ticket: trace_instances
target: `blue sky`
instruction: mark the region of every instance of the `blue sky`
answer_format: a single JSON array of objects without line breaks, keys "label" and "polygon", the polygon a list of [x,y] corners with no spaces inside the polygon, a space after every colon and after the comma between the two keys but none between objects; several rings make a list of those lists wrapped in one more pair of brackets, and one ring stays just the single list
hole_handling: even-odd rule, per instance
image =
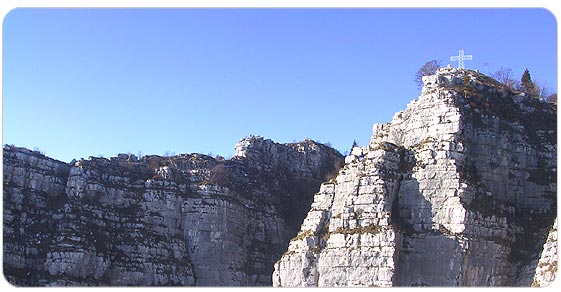
[{"label": "blue sky", "polygon": [[487,73],[506,67],[511,68],[517,79],[527,67],[535,80],[539,80],[557,92],[557,25],[554,15],[543,9],[15,9],[5,16],[3,24],[3,116],[2,131],[3,143],[30,148],[38,148],[49,156],[66,162],[76,158],[101,155],[108,157],[125,152],[163,155],[166,151],[178,153],[210,153],[231,157],[236,141],[254,133],[284,143],[310,138],[333,146],[343,152],[348,150],[355,138],[362,146],[368,143],[373,123],[389,122],[394,114],[419,95],[413,76],[425,62],[434,59],[457,66],[448,59],[462,49],[474,58],[465,67]]}]

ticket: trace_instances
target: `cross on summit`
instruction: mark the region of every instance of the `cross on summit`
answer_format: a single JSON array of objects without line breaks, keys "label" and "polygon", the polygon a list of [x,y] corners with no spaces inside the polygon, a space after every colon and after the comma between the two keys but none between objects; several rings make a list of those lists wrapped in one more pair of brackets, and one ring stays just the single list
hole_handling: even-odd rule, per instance
[{"label": "cross on summit", "polygon": [[464,69],[464,60],[472,60],[472,55],[464,55],[464,50],[462,49],[460,50],[459,51],[459,55],[457,56],[452,56],[450,57],[450,61],[458,61],[458,68]]}]

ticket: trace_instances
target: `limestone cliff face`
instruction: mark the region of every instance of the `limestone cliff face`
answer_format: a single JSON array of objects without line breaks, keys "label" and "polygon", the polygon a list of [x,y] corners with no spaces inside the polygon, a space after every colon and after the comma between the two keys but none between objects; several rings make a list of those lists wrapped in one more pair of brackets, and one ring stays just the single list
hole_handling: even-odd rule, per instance
[{"label": "limestone cliff face", "polygon": [[3,239],[3,272],[9,283],[22,286],[97,285],[182,285],[243,286],[270,285],[274,263],[284,251],[288,242],[296,233],[321,182],[333,176],[343,163],[341,154],[326,146],[309,140],[300,143],[280,144],[255,136],[241,140],[236,147],[236,156],[229,160],[216,159],[202,154],[184,154],[172,157],[121,155],[109,159],[92,157],[67,164],[23,148],[4,146]]},{"label": "limestone cliff face", "polygon": [[5,145],[3,152],[3,272],[8,282],[21,286],[106,285],[298,286],[545,286],[553,280],[557,271],[556,178],[556,106],[502,88],[495,80],[470,70],[443,69],[425,79],[422,94],[387,124],[375,125],[369,145],[355,148],[345,159],[329,147],[309,140],[299,143],[281,144],[255,136],[241,140],[235,147],[236,155],[228,161],[199,154],[184,154],[172,157],[122,155],[108,159],[92,157],[68,164],[29,150]]},{"label": "limestone cliff face", "polygon": [[553,238],[545,241],[556,217],[556,106],[504,89],[495,80],[473,71],[447,68],[423,79],[424,85],[421,96],[409,104],[405,110],[396,114],[390,123],[375,126],[369,146],[354,148],[336,177],[322,184],[302,225],[299,234],[291,240],[287,251],[275,265],[272,283],[276,286],[524,286],[547,284],[554,276],[557,265]]},{"label": "limestone cliff face", "polygon": [[557,219],[556,219],[553,227],[550,231],[547,238],[546,242],[544,244],[543,248],[537,267],[535,271],[534,280],[532,284],[533,287],[540,287],[547,286],[554,281],[557,273],[558,259],[558,252],[557,243],[558,239],[557,228]]}]

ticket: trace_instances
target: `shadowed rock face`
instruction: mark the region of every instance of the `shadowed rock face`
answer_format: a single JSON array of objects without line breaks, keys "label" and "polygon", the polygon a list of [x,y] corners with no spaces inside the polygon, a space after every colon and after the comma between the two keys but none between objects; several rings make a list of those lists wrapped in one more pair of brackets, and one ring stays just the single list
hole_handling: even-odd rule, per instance
[{"label": "shadowed rock face", "polygon": [[375,126],[369,146],[354,148],[336,178],[322,184],[297,236],[291,240],[288,250],[275,265],[273,280],[274,286],[517,286],[546,285],[552,278],[557,265],[552,254],[556,253],[555,240],[546,240],[556,218],[556,106],[505,89],[493,79],[473,71],[447,68],[425,78],[421,96],[409,104],[405,110],[396,114],[390,123]]},{"label": "shadowed rock face", "polygon": [[255,136],[241,140],[236,146],[236,156],[229,160],[217,159],[202,154],[187,154],[170,157],[122,155],[109,159],[92,157],[68,164],[23,148],[4,146],[3,238],[4,274],[9,283],[21,286],[98,285],[174,285],[255,286],[270,285],[274,263],[285,250],[289,240],[295,235],[321,182],[334,176],[343,163],[341,154],[329,147],[309,140],[300,143],[280,144]]}]

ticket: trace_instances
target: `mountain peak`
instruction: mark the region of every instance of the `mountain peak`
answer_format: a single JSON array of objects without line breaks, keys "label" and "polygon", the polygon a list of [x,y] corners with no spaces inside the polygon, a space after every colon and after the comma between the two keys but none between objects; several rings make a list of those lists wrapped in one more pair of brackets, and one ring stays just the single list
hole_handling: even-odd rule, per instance
[{"label": "mountain peak", "polygon": [[368,146],[353,149],[336,177],[322,185],[298,234],[290,243],[288,250],[275,265],[273,284],[279,286],[529,286],[533,283],[543,284],[544,272],[536,268],[554,265],[549,257],[539,255],[555,253],[546,240],[556,218],[556,107],[516,91],[510,90],[495,80],[476,71],[444,67],[431,76],[424,76],[422,94],[395,115],[390,123],[373,125],[373,134]]}]

